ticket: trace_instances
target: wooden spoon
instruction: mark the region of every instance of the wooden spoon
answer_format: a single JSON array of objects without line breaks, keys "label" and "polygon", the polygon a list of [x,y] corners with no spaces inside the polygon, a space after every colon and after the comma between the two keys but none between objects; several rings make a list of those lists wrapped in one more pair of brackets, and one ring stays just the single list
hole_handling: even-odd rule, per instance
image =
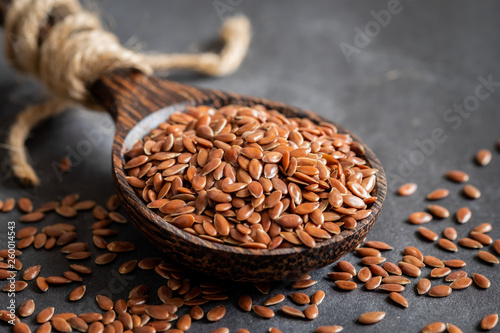
[{"label": "wooden spoon", "polygon": [[[379,216],[386,193],[386,180],[384,171],[380,162],[372,151],[356,136],[346,129],[311,112],[307,112],[279,102],[213,90],[201,89],[153,77],[148,77],[141,73],[130,70],[121,70],[101,78],[91,86],[90,90],[98,101],[109,111],[116,123],[116,129],[112,150],[112,170],[116,191],[125,209],[134,224],[153,244],[166,253],[167,257],[187,266],[217,277],[241,281],[265,281],[289,279],[295,279],[306,273],[330,264],[358,246],[365,238]],[[209,105],[217,108],[228,104],[251,105],[260,104],[283,113],[288,117],[306,117],[315,122],[330,122],[337,126],[339,132],[351,135],[353,140],[365,146],[365,156],[370,167],[377,169],[377,184],[373,194],[377,199],[370,208],[373,212],[368,218],[359,221],[354,229],[346,230],[326,241],[321,242],[314,248],[298,247],[270,250],[247,249],[228,245],[214,243],[189,234],[165,221],[146,206],[126,181],[124,169],[124,153],[138,140],[167,119],[169,114],[183,110],[189,105]],[[52,24],[58,20],[59,14],[55,13]],[[2,7],[3,0],[0,4],[0,14],[7,7]],[[48,30],[50,26],[40,29]]]}]

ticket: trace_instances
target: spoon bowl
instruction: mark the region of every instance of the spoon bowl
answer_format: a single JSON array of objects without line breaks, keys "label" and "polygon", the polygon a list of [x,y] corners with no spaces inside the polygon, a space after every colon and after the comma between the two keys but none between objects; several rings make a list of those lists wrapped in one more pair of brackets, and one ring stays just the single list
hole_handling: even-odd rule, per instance
[{"label": "spoon bowl", "polygon": [[[365,238],[379,216],[387,189],[385,173],[380,162],[372,151],[355,135],[346,129],[309,111],[305,111],[285,104],[264,99],[205,89],[200,89],[174,82],[146,76],[138,72],[120,71],[101,78],[90,88],[94,95],[112,115],[116,123],[116,130],[113,144],[112,159],[113,178],[118,196],[133,223],[149,241],[165,253],[167,257],[191,268],[215,277],[237,281],[255,281],[294,280],[302,275],[330,264],[357,247]],[[377,184],[372,193],[378,198],[369,208],[373,212],[367,218],[357,221],[355,229],[345,230],[329,239],[319,243],[314,248],[302,247],[280,248],[272,250],[252,249],[214,243],[188,233],[167,222],[149,208],[126,181],[124,153],[136,142],[167,119],[171,113],[185,110],[187,106],[206,105],[218,108],[230,104],[235,104],[249,106],[259,104],[278,111],[289,117],[306,117],[315,122],[328,122],[334,124],[340,133],[348,134],[365,148],[365,157],[370,167],[376,169]]]}]

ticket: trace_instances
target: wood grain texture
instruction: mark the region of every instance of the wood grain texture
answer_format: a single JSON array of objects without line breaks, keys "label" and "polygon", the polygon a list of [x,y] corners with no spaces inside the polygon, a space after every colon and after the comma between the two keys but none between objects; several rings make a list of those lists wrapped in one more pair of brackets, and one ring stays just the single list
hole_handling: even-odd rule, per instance
[{"label": "wood grain texture", "polygon": [[[311,112],[298,109],[279,102],[217,91],[200,89],[130,71],[120,71],[103,78],[94,84],[91,89],[97,100],[103,104],[116,121],[116,131],[113,144],[112,161],[113,176],[117,193],[133,223],[152,243],[165,252],[167,256],[189,267],[213,276],[240,281],[265,281],[294,279],[301,275],[332,263],[359,245],[373,226],[380,213],[387,189],[387,184],[383,167],[373,152],[355,135],[346,129]],[[261,104],[269,108],[275,109],[289,117],[307,117],[316,122],[326,121],[335,124],[340,132],[350,134],[354,141],[361,143],[366,149],[365,156],[372,168],[378,169],[376,190],[377,201],[371,206],[372,214],[367,218],[358,222],[354,230],[345,230],[331,239],[320,243],[315,248],[297,247],[284,249],[266,250],[246,249],[207,241],[183,231],[165,221],[147,207],[125,180],[124,165],[124,153],[136,141],[167,118],[172,112],[181,111],[188,105],[208,104],[217,108],[230,104],[250,105]]]}]

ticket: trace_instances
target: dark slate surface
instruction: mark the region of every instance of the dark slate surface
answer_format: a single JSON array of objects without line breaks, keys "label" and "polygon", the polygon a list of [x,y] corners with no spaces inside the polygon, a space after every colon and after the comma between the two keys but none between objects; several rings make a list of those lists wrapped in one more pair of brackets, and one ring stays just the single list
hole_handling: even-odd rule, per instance
[{"label": "dark slate surface", "polygon": [[[209,324],[205,319],[193,325],[192,332],[207,332],[223,325],[234,331],[244,326],[253,332],[266,332],[272,325],[286,332],[312,332],[316,326],[336,324],[344,326],[346,332],[419,332],[428,322],[439,321],[455,323],[465,332],[478,331],[481,318],[500,309],[498,266],[485,265],[476,258],[476,251],[460,247],[456,254],[446,252],[416,236],[417,227],[405,221],[410,212],[426,209],[425,195],[437,187],[451,189],[451,195],[440,203],[454,213],[459,207],[469,206],[473,213],[472,221],[460,226],[451,218],[433,221],[426,226],[439,233],[446,227],[453,226],[463,238],[472,227],[485,221],[498,225],[499,207],[500,157],[494,143],[500,138],[499,123],[500,82],[498,34],[500,23],[497,17],[500,5],[493,1],[472,2],[442,1],[438,3],[403,1],[397,6],[388,1],[230,1],[226,0],[187,2],[134,0],[125,2],[101,1],[91,6],[102,10],[102,17],[127,46],[167,52],[196,51],[209,43],[225,15],[243,11],[253,22],[253,40],[248,56],[237,74],[223,78],[209,78],[188,74],[174,74],[169,77],[185,83],[264,97],[309,109],[342,124],[363,138],[378,155],[388,173],[390,189],[381,216],[368,239],[389,242],[396,249],[383,254],[392,262],[398,262],[405,246],[414,244],[425,253],[442,259],[461,258],[467,261],[467,273],[480,272],[491,278],[493,286],[485,291],[473,286],[443,299],[416,295],[416,278],[403,294],[411,304],[407,310],[393,304],[383,292],[366,292],[363,287],[351,292],[339,292],[325,276],[333,266],[311,274],[319,283],[306,291],[309,295],[320,288],[327,293],[317,320],[310,321],[287,318],[277,310],[276,318],[267,321],[240,311],[236,304],[237,296],[246,291],[258,305],[267,298],[249,286],[234,284],[226,305],[228,314],[219,323]],[[0,150],[2,172],[0,198],[28,196],[38,205],[71,192],[80,192],[82,199],[95,199],[102,203],[113,191],[110,166],[111,136],[111,117],[77,108],[45,123],[33,133],[28,145],[33,163],[43,180],[41,188],[23,189],[10,177],[5,144]],[[115,270],[127,259],[159,255],[131,226],[117,226],[122,231],[116,239],[132,240],[138,245],[135,253],[123,255],[106,268],[95,267],[92,278],[84,277],[88,293],[79,303],[69,303],[67,296],[76,284],[52,288],[42,295],[33,283],[15,297],[16,304],[34,297],[38,311],[54,303],[58,312],[85,312],[98,310],[93,297],[101,292],[116,299],[126,296],[135,284],[149,284],[151,300],[157,301],[154,291],[166,281],[151,272],[135,271],[128,276],[119,276]],[[14,73],[0,56],[0,100],[2,140],[17,111],[29,104],[44,99],[39,85]],[[22,257],[25,267],[42,263],[42,276],[60,274],[68,269],[68,262],[57,250],[47,251],[29,248]],[[446,181],[442,174],[449,169],[462,169],[470,174],[472,183],[482,190],[482,198],[474,201],[465,199],[460,193],[462,186]],[[70,151],[89,148],[79,160],[74,157],[74,171],[59,178],[52,164]],[[355,321],[364,311],[387,311],[386,320],[365,328]],[[90,242],[91,214],[81,214],[75,222],[81,240]],[[394,193],[399,185],[408,181],[419,183],[419,189],[412,198],[397,197]],[[486,167],[480,167],[473,162],[474,153],[482,147],[493,151],[493,161]],[[7,221],[18,221],[20,212],[1,215],[0,245],[6,246]],[[371,13],[391,9],[390,19],[384,15],[384,26],[379,25]],[[270,295],[292,292],[288,284],[274,284]],[[40,227],[65,220],[52,214],[36,225]],[[454,110],[464,103],[471,103],[462,115]],[[350,253],[346,258],[360,268],[358,257]],[[357,34],[358,29],[370,29],[371,38]],[[217,12],[214,4],[226,3],[226,12]],[[495,82],[488,87],[477,88],[488,78]],[[8,298],[4,294],[0,299],[1,309],[7,306]],[[500,227],[489,233],[495,239],[500,238]],[[340,46],[352,53],[348,62]],[[94,257],[103,251],[90,247]],[[431,270],[424,268],[422,276],[427,276]],[[27,322],[34,324],[34,315]],[[17,222],[18,229],[26,225]],[[191,275],[194,284],[198,277]]]}]

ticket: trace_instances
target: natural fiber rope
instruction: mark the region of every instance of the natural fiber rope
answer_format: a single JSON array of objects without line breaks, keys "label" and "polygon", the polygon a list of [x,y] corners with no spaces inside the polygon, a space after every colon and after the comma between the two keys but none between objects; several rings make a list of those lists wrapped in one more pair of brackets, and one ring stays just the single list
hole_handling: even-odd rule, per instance
[{"label": "natural fiber rope", "polygon": [[[213,76],[220,76],[230,74],[238,68],[247,52],[250,41],[250,22],[243,16],[230,18],[223,23],[220,33],[224,45],[220,54],[212,53],[190,54],[162,54],[150,55],[134,52],[123,47],[115,35],[104,30],[96,15],[83,10],[77,0],[14,0],[8,10],[5,19],[4,30],[4,49],[11,64],[20,71],[28,73],[40,79],[50,90],[53,95],[53,99],[41,105],[28,107],[20,113],[7,138],[14,175],[26,185],[39,185],[39,179],[27,159],[24,143],[32,129],[43,120],[61,113],[65,108],[74,103],[80,104],[92,109],[100,110],[101,106],[95,103],[87,88],[99,78],[119,68],[134,68],[150,75],[156,70],[186,69]],[[50,13],[56,8],[63,6],[70,12],[52,27],[43,42],[39,45],[40,28],[46,24]]]}]

